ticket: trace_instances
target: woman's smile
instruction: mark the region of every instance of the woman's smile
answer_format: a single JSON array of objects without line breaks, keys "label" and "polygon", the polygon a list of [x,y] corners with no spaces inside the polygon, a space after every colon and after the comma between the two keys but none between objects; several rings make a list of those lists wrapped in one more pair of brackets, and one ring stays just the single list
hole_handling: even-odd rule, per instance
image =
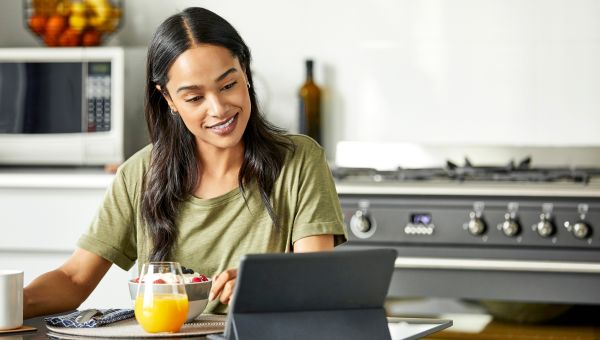
[{"label": "woman's smile", "polygon": [[209,126],[208,128],[214,133],[220,135],[225,135],[229,134],[234,131],[237,125],[237,124],[239,113],[237,113],[225,121]]}]

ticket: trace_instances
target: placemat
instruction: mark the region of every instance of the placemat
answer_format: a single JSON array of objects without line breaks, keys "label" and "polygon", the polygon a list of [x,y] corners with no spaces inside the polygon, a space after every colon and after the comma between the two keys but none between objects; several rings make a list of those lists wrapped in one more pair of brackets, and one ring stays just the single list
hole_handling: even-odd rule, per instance
[{"label": "placemat", "polygon": [[105,326],[94,328],[70,328],[47,326],[47,328],[51,333],[47,334],[57,338],[72,339],[78,337],[118,338],[166,338],[196,336],[223,332],[225,327],[226,315],[205,315],[201,315],[193,322],[184,324],[178,333],[146,333],[134,318],[117,322]]},{"label": "placemat", "polygon": [[0,334],[12,333],[23,332],[33,331],[37,330],[36,328],[24,325],[20,327],[15,329],[1,330],[0,329]]}]

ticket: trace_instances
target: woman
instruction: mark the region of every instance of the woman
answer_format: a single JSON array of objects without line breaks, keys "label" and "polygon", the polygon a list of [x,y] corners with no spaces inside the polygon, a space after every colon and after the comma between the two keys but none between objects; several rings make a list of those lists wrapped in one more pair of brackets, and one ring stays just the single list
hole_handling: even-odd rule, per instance
[{"label": "woman", "polygon": [[201,273],[213,276],[214,280],[206,312],[223,313],[232,296],[239,260],[244,254],[266,252],[298,252],[330,250],[345,239],[340,206],[322,148],[307,136],[287,135],[264,120],[258,108],[250,67],[250,51],[234,28],[222,18],[206,9],[190,8],[165,20],[157,29],[148,49],[145,114],[152,144],[139,151],[120,167],[100,209],[89,229],[79,240],[77,249],[62,267],[38,277],[24,291],[24,317],[58,312],[76,308],[86,299],[113,263],[126,270],[149,260],[174,260]]}]

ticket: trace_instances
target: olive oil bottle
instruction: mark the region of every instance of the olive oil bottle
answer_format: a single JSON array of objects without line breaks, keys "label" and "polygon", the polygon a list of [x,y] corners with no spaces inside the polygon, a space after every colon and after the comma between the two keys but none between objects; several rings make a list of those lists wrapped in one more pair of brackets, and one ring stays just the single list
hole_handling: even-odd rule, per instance
[{"label": "olive oil bottle", "polygon": [[313,60],[306,60],[306,79],[299,92],[300,101],[299,112],[299,132],[309,136],[314,139],[320,144],[322,143],[321,134],[321,90],[315,83],[313,77]]}]

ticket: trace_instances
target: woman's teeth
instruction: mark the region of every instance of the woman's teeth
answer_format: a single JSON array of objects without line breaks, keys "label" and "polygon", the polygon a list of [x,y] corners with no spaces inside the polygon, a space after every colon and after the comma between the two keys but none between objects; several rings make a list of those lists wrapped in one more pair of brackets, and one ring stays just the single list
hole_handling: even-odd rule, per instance
[{"label": "woman's teeth", "polygon": [[233,117],[232,117],[224,123],[219,125],[214,126],[211,128],[216,129],[223,129],[227,127],[232,124],[236,116],[235,114]]}]

